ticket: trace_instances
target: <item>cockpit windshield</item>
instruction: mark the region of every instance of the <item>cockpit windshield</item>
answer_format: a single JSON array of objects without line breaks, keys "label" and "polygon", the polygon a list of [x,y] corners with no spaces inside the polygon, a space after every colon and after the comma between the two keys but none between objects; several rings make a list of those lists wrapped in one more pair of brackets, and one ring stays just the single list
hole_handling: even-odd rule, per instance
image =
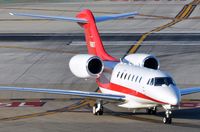
[{"label": "cockpit windshield", "polygon": [[170,77],[155,77],[157,78],[153,78],[155,79],[155,84],[154,82],[155,86],[162,86],[164,84],[168,86],[171,84],[171,85],[175,85],[175,84],[172,78]]}]

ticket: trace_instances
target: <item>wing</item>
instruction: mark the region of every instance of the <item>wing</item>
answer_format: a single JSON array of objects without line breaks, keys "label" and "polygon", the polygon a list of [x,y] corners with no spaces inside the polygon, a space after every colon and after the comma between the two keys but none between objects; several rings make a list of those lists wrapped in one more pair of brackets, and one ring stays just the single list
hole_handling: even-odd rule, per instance
[{"label": "wing", "polygon": [[200,92],[200,88],[186,88],[184,89],[180,89],[181,96],[195,93]]},{"label": "wing", "polygon": [[8,87],[0,86],[0,90],[5,91],[17,91],[30,92],[47,93],[52,94],[67,95],[71,95],[85,97],[89,97],[99,99],[107,100],[118,101],[122,102],[125,101],[125,97],[124,95],[120,95],[106,94],[94,92],[79,91],[69,90],[54,89],[40,88],[30,88],[14,87]]}]

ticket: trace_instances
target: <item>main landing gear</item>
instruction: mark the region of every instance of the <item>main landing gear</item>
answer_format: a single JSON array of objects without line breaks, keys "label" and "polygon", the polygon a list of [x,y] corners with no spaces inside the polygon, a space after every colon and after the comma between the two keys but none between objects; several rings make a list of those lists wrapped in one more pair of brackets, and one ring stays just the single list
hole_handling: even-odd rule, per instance
[{"label": "main landing gear", "polygon": [[172,122],[172,115],[171,117],[172,111],[170,110],[166,110],[165,115],[165,117],[163,119],[163,123],[166,124],[171,124]]},{"label": "main landing gear", "polygon": [[156,115],[157,113],[157,107],[151,107],[147,109],[146,110],[149,115]]},{"label": "main landing gear", "polygon": [[98,102],[94,104],[93,109],[93,114],[96,115],[103,115],[103,108],[102,101],[98,101]]}]

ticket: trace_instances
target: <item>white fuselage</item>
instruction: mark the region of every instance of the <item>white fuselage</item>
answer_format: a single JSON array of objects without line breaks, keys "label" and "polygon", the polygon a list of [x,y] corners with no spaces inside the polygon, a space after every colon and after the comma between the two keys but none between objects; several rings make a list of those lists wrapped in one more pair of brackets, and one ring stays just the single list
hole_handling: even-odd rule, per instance
[{"label": "white fuselage", "polygon": [[163,72],[159,70],[155,70],[143,67],[140,67],[125,63],[118,63],[113,69],[111,75],[110,81],[109,83],[109,87],[106,87],[100,86],[100,91],[101,89],[102,93],[113,94],[125,95],[126,97],[126,101],[124,104],[120,104],[119,106],[127,108],[143,108],[152,107],[158,105],[166,105],[164,104],[177,105],[180,101],[180,93],[177,87],[173,84],[166,85],[164,84],[156,85],[155,78],[169,78],[170,76]]}]

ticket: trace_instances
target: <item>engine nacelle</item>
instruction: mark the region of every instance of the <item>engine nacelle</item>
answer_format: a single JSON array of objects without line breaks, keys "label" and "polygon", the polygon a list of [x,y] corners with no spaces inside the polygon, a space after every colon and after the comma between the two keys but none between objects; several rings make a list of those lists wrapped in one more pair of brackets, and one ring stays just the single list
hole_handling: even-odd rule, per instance
[{"label": "engine nacelle", "polygon": [[104,66],[102,60],[98,57],[93,55],[85,54],[79,54],[74,56],[73,56],[70,61],[69,64],[70,69],[73,74],[78,77],[83,78],[87,78],[91,77],[94,78],[98,78],[102,72],[104,68]]},{"label": "engine nacelle", "polygon": [[131,55],[127,55],[124,59],[130,63],[136,66],[144,67],[157,70],[158,68],[159,70],[160,64],[158,60],[155,56],[148,54],[129,54]]}]

